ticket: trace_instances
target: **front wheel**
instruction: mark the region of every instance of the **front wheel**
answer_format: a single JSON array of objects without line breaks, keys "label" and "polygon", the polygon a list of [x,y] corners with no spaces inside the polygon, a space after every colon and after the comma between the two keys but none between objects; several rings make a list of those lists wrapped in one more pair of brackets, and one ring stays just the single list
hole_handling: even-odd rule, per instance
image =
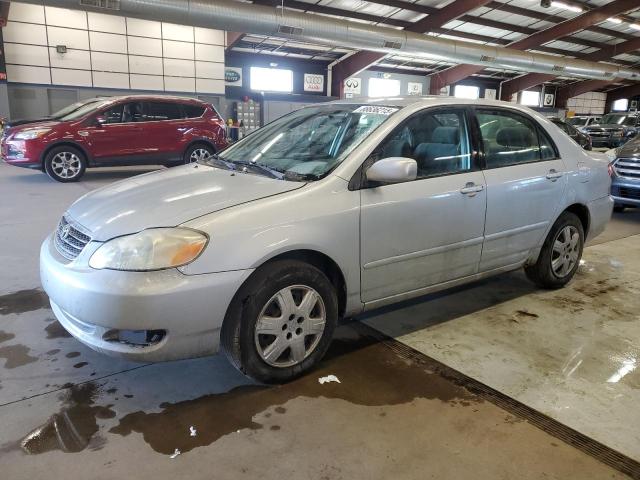
[{"label": "front wheel", "polygon": [[59,182],[65,183],[78,181],[83,175],[86,169],[87,162],[83,153],[79,150],[70,146],[60,146],[52,149],[48,152],[44,160],[44,165],[45,171],[49,177]]},{"label": "front wheel", "polygon": [[221,338],[222,349],[233,364],[249,377],[265,383],[281,383],[294,379],[310,369],[321,360],[329,347],[338,318],[337,296],[333,286],[325,274],[314,266],[299,261],[281,260],[262,266],[241,289],[232,302],[222,327]]},{"label": "front wheel", "polygon": [[564,212],[553,225],[544,243],[538,258],[535,264],[525,267],[525,272],[528,278],[540,287],[554,289],[564,286],[572,279],[578,269],[584,246],[584,230],[580,219],[574,214],[570,212]]}]

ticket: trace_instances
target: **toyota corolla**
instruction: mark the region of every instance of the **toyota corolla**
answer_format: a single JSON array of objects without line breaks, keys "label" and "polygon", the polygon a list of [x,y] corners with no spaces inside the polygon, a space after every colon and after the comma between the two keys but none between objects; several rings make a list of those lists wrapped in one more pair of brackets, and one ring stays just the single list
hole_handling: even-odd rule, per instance
[{"label": "toyota corolla", "polygon": [[607,159],[585,152],[546,118],[524,107],[508,103],[440,97],[413,97],[361,102],[343,101],[306,107],[274,121],[219,154],[182,167],[138,176],[91,192],[72,204],[41,248],[41,278],[57,319],[74,337],[97,351],[142,361],[161,361],[213,354],[221,348],[245,374],[264,382],[284,382],[310,369],[325,354],[338,320],[364,311],[522,267],[530,279],[542,288],[562,288],[577,271],[585,241],[602,232],[613,210]]}]

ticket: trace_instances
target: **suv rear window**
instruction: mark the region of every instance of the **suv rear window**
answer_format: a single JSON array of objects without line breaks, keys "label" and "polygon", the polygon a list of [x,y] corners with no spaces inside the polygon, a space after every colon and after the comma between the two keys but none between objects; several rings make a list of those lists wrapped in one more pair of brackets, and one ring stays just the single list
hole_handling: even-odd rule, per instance
[{"label": "suv rear window", "polygon": [[183,104],[184,118],[194,118],[201,117],[204,113],[206,107],[199,105],[187,104]]}]

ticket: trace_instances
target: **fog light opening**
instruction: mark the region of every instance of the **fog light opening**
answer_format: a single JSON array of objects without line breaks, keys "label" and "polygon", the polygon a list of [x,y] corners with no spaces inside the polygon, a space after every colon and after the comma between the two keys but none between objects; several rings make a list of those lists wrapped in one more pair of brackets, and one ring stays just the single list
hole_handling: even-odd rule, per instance
[{"label": "fog light opening", "polygon": [[166,334],[166,330],[127,330],[111,329],[104,333],[102,337],[103,341],[121,343],[129,346],[140,347],[147,347],[155,345],[162,341]]}]

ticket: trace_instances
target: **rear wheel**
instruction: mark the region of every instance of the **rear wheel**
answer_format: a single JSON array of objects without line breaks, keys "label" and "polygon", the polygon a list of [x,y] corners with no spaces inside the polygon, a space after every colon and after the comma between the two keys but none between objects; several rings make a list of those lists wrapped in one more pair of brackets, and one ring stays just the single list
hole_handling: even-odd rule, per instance
[{"label": "rear wheel", "polygon": [[50,178],[63,183],[78,181],[83,175],[86,169],[86,159],[84,155],[79,149],[69,146],[60,146],[52,149],[48,152],[44,160],[44,165],[45,171]]},{"label": "rear wheel", "polygon": [[322,271],[304,262],[289,260],[280,260],[261,267],[241,289],[232,302],[222,327],[221,342],[223,350],[234,365],[248,376],[265,383],[282,383],[297,377],[312,368],[325,354],[331,341],[338,317],[337,297],[333,285]]},{"label": "rear wheel", "polygon": [[559,288],[567,284],[573,277],[578,268],[584,245],[584,230],[580,219],[574,214],[570,212],[564,212],[553,225],[544,243],[539,256],[535,264],[525,267],[525,271],[529,279],[541,287],[550,289]]},{"label": "rear wheel", "polygon": [[184,163],[187,164],[205,160],[212,156],[216,152],[211,146],[204,144],[195,144],[188,148],[184,156]]}]

